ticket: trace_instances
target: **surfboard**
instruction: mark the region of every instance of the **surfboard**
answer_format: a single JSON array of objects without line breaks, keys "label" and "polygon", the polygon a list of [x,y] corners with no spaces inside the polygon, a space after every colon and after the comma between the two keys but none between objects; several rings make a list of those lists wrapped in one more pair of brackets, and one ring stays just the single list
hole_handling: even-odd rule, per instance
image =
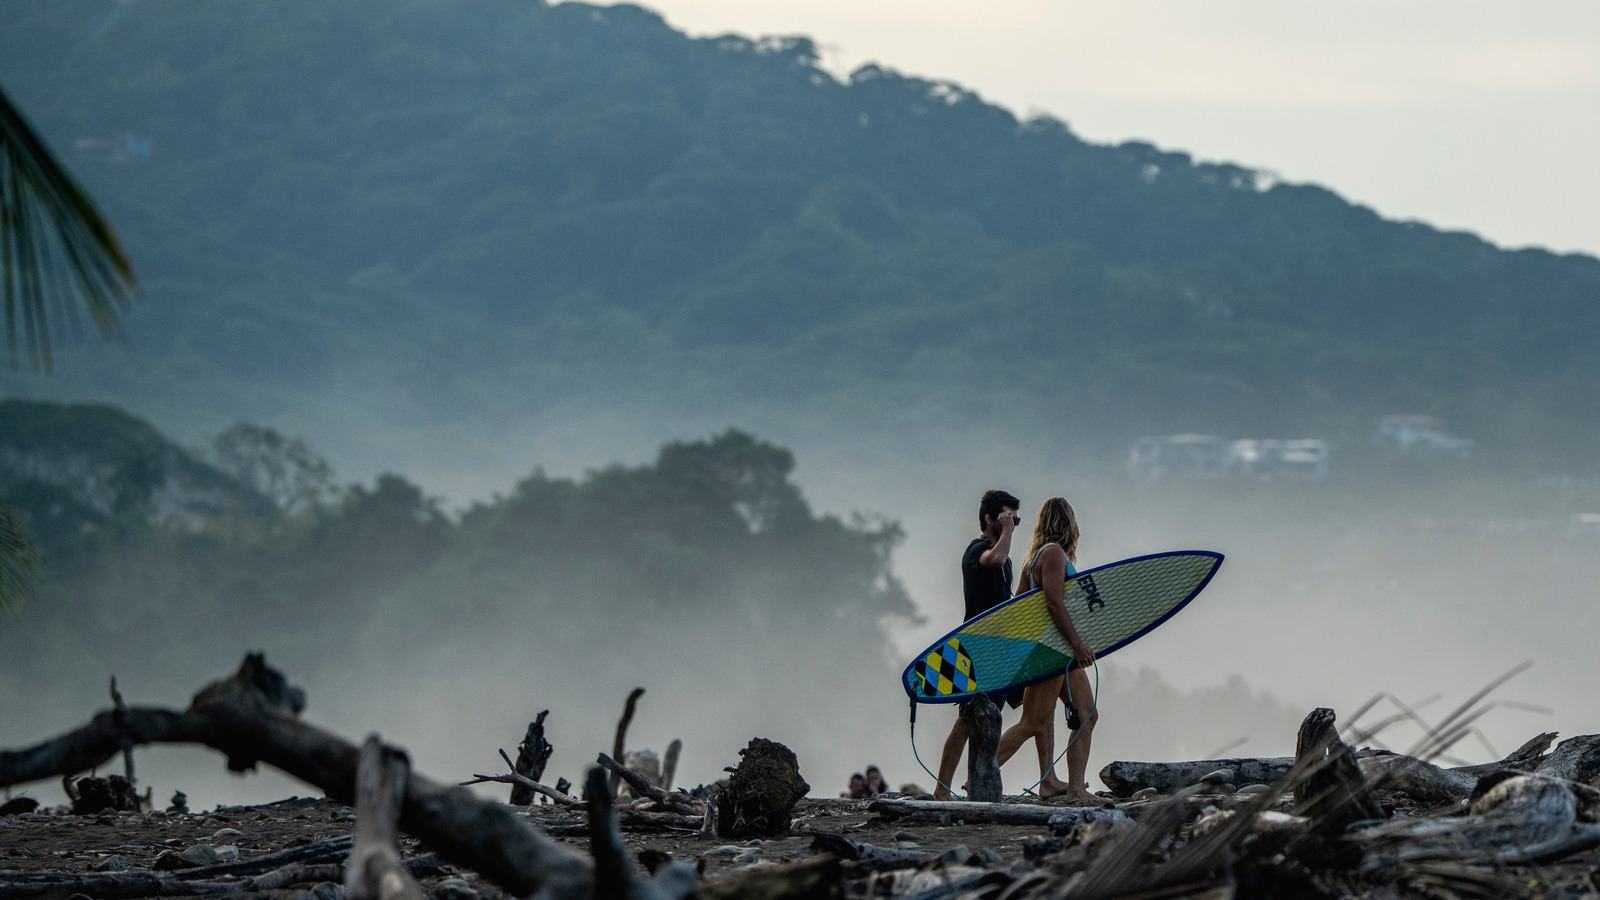
[{"label": "surfboard", "polygon": [[[992,693],[1043,681],[1077,666],[1066,641],[1050,620],[1041,588],[1019,595],[971,619],[932,644],[906,667],[902,675],[903,687],[916,703],[957,703],[981,693]],[[1222,554],[1209,551],[1169,551],[1119,561],[1072,575],[1065,584],[1064,602],[1075,628],[1099,659],[1144,636],[1179,612],[1206,587],[1223,560]]]}]

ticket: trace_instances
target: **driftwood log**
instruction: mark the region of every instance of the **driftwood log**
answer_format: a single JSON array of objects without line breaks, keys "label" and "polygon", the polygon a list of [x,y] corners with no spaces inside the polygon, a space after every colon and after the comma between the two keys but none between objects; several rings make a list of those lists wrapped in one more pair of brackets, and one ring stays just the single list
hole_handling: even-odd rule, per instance
[{"label": "driftwood log", "polygon": [[[257,654],[251,654],[232,677],[202,690],[186,712],[132,706],[122,716],[101,712],[85,726],[34,747],[0,753],[0,787],[41,780],[102,766],[127,744],[192,743],[213,747],[226,755],[230,769],[244,772],[263,762],[324,790],[332,799],[354,803],[360,751],[350,743],[297,719],[305,698]],[[444,786],[412,772],[407,784],[398,825],[452,863],[471,868],[508,892],[521,896],[540,892],[552,900],[587,900],[593,895],[594,867],[588,858],[541,835],[508,807],[481,799],[462,788]]]},{"label": "driftwood log", "polygon": [[991,803],[1000,801],[1003,795],[1002,777],[998,760],[998,747],[1001,734],[1001,713],[998,706],[988,695],[980,694],[965,703],[960,714],[965,723],[968,736],[968,798],[973,801]]},{"label": "driftwood log", "polygon": [[946,821],[971,825],[1039,826],[1055,829],[1068,829],[1081,822],[1092,821],[1097,814],[1127,817],[1125,813],[1110,807],[1096,808],[1067,807],[1015,802],[988,803],[972,801],[926,801],[895,798],[877,798],[867,804],[868,810],[891,820],[903,820],[909,823],[938,823]]},{"label": "driftwood log", "polygon": [[[519,745],[517,758],[512,767],[512,772],[535,784],[541,781],[544,770],[553,751],[553,747],[546,737],[543,724],[550,710],[540,711],[535,720],[528,725],[524,738]],[[509,802],[513,805],[527,806],[533,804],[539,794],[537,790],[520,781],[512,784]]]}]

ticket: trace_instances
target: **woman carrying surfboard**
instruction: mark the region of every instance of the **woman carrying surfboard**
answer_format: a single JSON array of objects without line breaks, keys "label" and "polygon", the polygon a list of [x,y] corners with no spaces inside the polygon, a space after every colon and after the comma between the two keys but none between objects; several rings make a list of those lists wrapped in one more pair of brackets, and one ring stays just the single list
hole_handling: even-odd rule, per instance
[{"label": "woman carrying surfboard", "polygon": [[[1044,502],[1039,511],[1019,586],[1023,591],[1041,587],[1050,620],[1067,642],[1076,663],[1068,673],[1027,686],[1022,701],[1022,719],[1002,734],[997,755],[1002,765],[1031,737],[1035,742],[1043,779],[1037,788],[1040,797],[1068,796],[1097,802],[1101,799],[1089,792],[1085,780],[1093,730],[1097,719],[1093,693],[1085,668],[1094,662],[1094,652],[1079,634],[1064,604],[1064,584],[1075,572],[1076,548],[1081,533],[1074,509],[1065,498],[1055,496]],[[1068,775],[1066,782],[1054,774],[1054,708],[1058,696],[1069,703],[1069,710],[1079,724],[1078,733],[1067,751]]]}]

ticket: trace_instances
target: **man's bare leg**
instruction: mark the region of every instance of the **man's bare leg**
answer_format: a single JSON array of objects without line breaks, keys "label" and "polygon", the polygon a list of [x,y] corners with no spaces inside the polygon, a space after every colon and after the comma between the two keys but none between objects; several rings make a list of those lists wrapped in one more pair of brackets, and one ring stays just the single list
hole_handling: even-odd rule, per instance
[{"label": "man's bare leg", "polygon": [[1070,689],[1070,701],[1077,711],[1081,726],[1067,751],[1068,779],[1072,793],[1078,799],[1101,801],[1099,797],[1090,792],[1087,787],[1086,776],[1092,740],[1092,735],[1097,719],[1093,692],[1087,674],[1082,669],[1076,669],[1068,674],[1062,694],[1064,703],[1066,699],[1066,689]]},{"label": "man's bare leg", "polygon": [[1027,687],[1024,693],[1021,720],[1002,734],[998,751],[998,759],[1002,765],[1012,757],[1028,738],[1034,739],[1038,755],[1042,780],[1036,789],[1041,797],[1048,798],[1070,792],[1073,787],[1050,771],[1054,760],[1054,723],[1052,717],[1057,697],[1060,693],[1062,681],[1057,678]]},{"label": "man's bare leg", "polygon": [[968,734],[965,720],[958,716],[944,744],[941,756],[938,778],[933,797],[937,800],[953,800],[953,794],[949,787],[959,764],[968,741]]}]

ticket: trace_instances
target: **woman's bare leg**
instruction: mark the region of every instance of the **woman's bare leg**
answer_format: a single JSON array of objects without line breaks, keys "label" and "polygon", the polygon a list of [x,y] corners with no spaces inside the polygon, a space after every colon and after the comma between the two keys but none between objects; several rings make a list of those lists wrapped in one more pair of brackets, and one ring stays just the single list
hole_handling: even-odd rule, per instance
[{"label": "woman's bare leg", "polygon": [[1002,765],[1010,759],[1028,738],[1034,739],[1039,760],[1042,781],[1036,789],[1041,797],[1051,797],[1072,791],[1072,786],[1050,771],[1054,760],[1054,724],[1052,716],[1057,698],[1061,690],[1062,679],[1059,677],[1027,687],[1024,692],[1021,720],[1002,734],[998,750],[998,760]]},{"label": "woman's bare leg", "polygon": [[1073,794],[1080,799],[1100,800],[1087,789],[1086,776],[1092,741],[1092,735],[1097,719],[1093,691],[1086,673],[1079,668],[1067,674],[1066,688],[1070,689],[1071,702],[1082,724],[1067,752],[1068,781]]}]

